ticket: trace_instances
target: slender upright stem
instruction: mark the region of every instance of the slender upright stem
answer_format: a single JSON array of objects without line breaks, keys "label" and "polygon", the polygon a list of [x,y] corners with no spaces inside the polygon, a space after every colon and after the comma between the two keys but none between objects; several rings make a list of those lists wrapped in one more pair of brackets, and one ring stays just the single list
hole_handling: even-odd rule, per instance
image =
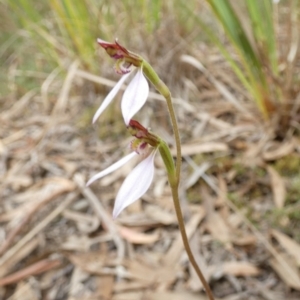
[{"label": "slender upright stem", "polygon": [[208,297],[211,300],[215,300],[215,299],[209,285],[206,280],[197,263],[191,250],[186,232],[182,213],[179,200],[178,193],[178,188],[176,187],[171,187],[174,204],[175,209],[178,221],[178,223],[184,246],[190,262],[195,270],[205,289]]},{"label": "slender upright stem", "polygon": [[178,195],[178,188],[180,180],[181,156],[181,145],[179,131],[178,127],[175,113],[174,108],[172,102],[171,95],[170,93],[166,99],[168,108],[173,128],[176,144],[177,155],[176,166],[176,179],[177,177],[176,185],[172,185],[170,180],[171,187],[173,200],[179,227],[185,249],[189,259],[199,278],[203,285],[210,300],[215,300],[212,291],[195,259],[190,247],[186,232],[180,203]]},{"label": "slender upright stem", "polygon": [[175,113],[173,105],[170,91],[166,85],[159,77],[150,64],[145,60],[143,60],[143,71],[146,76],[159,92],[166,100],[169,113],[171,120],[172,125],[175,138],[176,148],[176,154],[177,158],[176,163],[176,173],[177,185],[178,187],[180,181],[181,161],[181,145],[179,131]]},{"label": "slender upright stem", "polygon": [[[181,146],[179,130],[177,122],[176,117],[175,111],[173,106],[171,94],[168,88],[165,84],[159,77],[152,67],[147,61],[143,60],[143,71],[146,76],[159,92],[163,95],[166,100],[168,109],[175,138],[176,148],[176,155],[175,180],[174,177],[174,173],[168,172],[169,183],[171,187],[175,210],[177,215],[178,223],[184,246],[190,261],[203,285],[210,300],[215,300],[212,292],[196,261],[190,247],[186,232],[179,199],[178,194],[178,189],[180,181],[181,162]],[[163,147],[161,150],[165,151],[167,148]],[[163,153],[163,156],[168,156]],[[167,164],[166,166],[167,170],[168,168]]]},{"label": "slender upright stem", "polygon": [[180,139],[179,130],[173,105],[172,102],[171,95],[170,93],[166,99],[168,109],[171,120],[172,125],[175,138],[176,148],[176,170],[177,186],[177,190],[179,185],[180,180],[181,164],[182,160],[181,153],[181,144]]}]

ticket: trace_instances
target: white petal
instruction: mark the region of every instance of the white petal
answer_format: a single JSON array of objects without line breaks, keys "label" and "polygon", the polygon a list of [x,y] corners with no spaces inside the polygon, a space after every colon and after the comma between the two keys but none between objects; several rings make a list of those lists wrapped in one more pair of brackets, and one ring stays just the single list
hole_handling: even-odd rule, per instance
[{"label": "white petal", "polygon": [[128,155],[124,157],[120,160],[110,166],[104,170],[96,174],[87,182],[86,186],[88,186],[96,180],[101,178],[116,170],[125,164],[131,159],[138,154],[135,152],[133,152]]},{"label": "white petal", "polygon": [[113,218],[117,217],[123,209],[137,200],[147,191],[151,184],[153,179],[154,173],[154,158],[156,151],[153,151],[150,155],[136,166],[130,173],[126,178],[121,187],[116,198],[113,213]]},{"label": "white petal", "polygon": [[140,67],[136,74],[128,86],[125,91],[122,99],[121,108],[124,120],[126,125],[128,125],[131,118],[139,111],[146,101],[149,93],[149,86],[147,81]]},{"label": "white petal", "polygon": [[93,125],[99,117],[106,108],[111,102],[114,98],[120,89],[125,80],[127,79],[130,74],[130,73],[123,75],[121,78],[109,93],[103,101],[102,103],[95,114],[93,118]]}]

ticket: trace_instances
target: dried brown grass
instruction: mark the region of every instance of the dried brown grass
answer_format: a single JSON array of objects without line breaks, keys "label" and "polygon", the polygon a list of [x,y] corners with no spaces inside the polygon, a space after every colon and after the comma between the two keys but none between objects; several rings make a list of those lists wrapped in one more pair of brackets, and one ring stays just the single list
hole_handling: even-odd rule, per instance
[{"label": "dried brown grass", "polygon": [[[142,200],[131,206],[114,222],[111,217],[113,201],[122,180],[130,170],[128,166],[96,183],[90,189],[84,186],[87,178],[124,154],[129,138],[123,127],[118,105],[111,107],[95,127],[90,124],[92,114],[88,106],[97,106],[105,94],[95,94],[95,85],[107,90],[115,83],[81,70],[76,60],[69,68],[63,82],[58,78],[55,70],[43,81],[41,90],[26,93],[12,104],[7,97],[0,114],[0,193],[1,197],[0,216],[0,253],[0,299],[110,299],[119,300],[152,299],[205,299],[201,285],[188,262],[177,226],[166,176],[161,160],[156,161],[157,170],[153,186]],[[145,54],[171,86],[183,141],[183,163],[181,197],[188,235],[197,260],[211,285],[217,299],[299,299],[299,243],[274,229],[262,219],[261,210],[285,206],[286,181],[267,163],[299,151],[299,140],[291,136],[280,142],[275,140],[272,126],[266,127],[247,100],[247,95],[237,84],[232,74],[220,56],[201,44],[197,53],[186,53],[189,38],[183,40],[174,35],[178,42],[173,49],[168,48],[162,33],[161,42],[166,52],[155,62],[159,49],[151,49],[152,42],[143,44]],[[161,135],[173,146],[172,136],[163,99],[153,91],[147,104],[137,118]],[[247,207],[240,207],[227,199],[232,191],[241,199],[247,198],[254,214],[253,219],[260,222],[261,226],[254,227],[245,213]],[[257,166],[268,171],[262,184],[250,171]],[[232,164],[238,161],[249,169],[243,181]],[[259,199],[249,196],[249,190],[261,190]],[[218,167],[219,158],[227,159],[224,167]],[[193,59],[182,58],[181,54],[192,55]]]}]

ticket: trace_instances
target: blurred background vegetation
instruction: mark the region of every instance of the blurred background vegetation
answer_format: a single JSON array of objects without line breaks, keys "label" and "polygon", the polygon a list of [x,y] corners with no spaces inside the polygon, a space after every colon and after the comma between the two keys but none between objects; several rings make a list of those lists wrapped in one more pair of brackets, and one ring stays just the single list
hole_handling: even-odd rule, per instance
[{"label": "blurred background vegetation", "polygon": [[[187,54],[197,56],[200,51],[221,54],[231,72],[228,76],[236,83],[237,88],[233,95],[243,89],[250,106],[251,113],[255,112],[257,120],[273,126],[275,140],[283,140],[287,136],[299,133],[300,100],[299,95],[300,83],[299,46],[299,1],[293,0],[279,2],[268,0],[223,1],[215,0],[198,1],[170,0],[133,1],[69,0],[33,1],[21,0],[1,0],[1,44],[0,48],[1,66],[0,80],[1,102],[5,101],[7,109],[28,91],[40,91],[46,83],[50,85],[54,78],[60,78],[61,84],[48,91],[54,99],[49,103],[54,105],[69,67],[76,62],[81,70],[108,78],[114,77],[113,63],[99,47],[96,42],[97,37],[110,41],[116,38],[129,49],[140,54],[150,61],[175,94],[181,96],[181,82],[184,71],[183,65],[178,63],[182,54]],[[106,91],[96,84],[78,88],[87,104],[82,113],[87,113],[85,124],[89,124],[96,107],[95,99],[97,95],[105,95]],[[206,66],[205,55],[202,63]]]},{"label": "blurred background vegetation", "polygon": [[[241,138],[239,131],[225,141],[229,148],[227,155],[202,154],[193,158],[195,165],[210,162],[213,167],[209,171],[216,179],[220,174],[230,180],[228,197],[237,207],[248,210],[247,217],[256,225],[268,221],[273,227],[279,227],[299,242],[300,157],[299,151],[300,115],[300,74],[299,33],[300,0],[273,0],[139,0],[135,1],[73,0],[0,0],[0,108],[7,111],[27,93],[34,92],[38,95],[35,107],[23,106],[24,113],[34,115],[44,108],[41,116],[50,115],[65,87],[70,68],[76,64],[78,70],[86,73],[72,82],[72,104],[62,114],[76,123],[74,116],[84,119],[79,129],[95,131],[91,124],[92,116],[114,82],[103,82],[107,79],[118,80],[112,67],[114,63],[96,43],[97,37],[112,42],[116,37],[122,45],[146,58],[169,87],[173,95],[193,104],[192,109],[201,111],[214,118],[215,124],[246,125],[257,126],[257,132],[247,133]],[[251,200],[256,199],[259,204],[272,193],[269,186],[270,177],[266,171],[270,165],[275,169],[287,190],[284,206],[264,211],[259,208],[256,216],[250,206]],[[183,141],[197,140],[202,124],[192,111],[177,109]],[[126,132],[123,122],[107,112],[100,120],[114,126],[98,128],[97,137],[108,138],[113,141]],[[156,102],[155,117],[163,129],[169,130],[161,102]],[[255,147],[260,162],[251,164],[241,155]],[[187,193],[188,200],[199,201],[199,189],[192,187]],[[234,99],[234,109],[219,113],[227,98]],[[280,150],[271,157],[262,156],[262,148]],[[86,156],[98,158],[99,149],[94,148]],[[183,63],[182,55],[189,55],[186,61],[192,62],[192,66]],[[81,138],[89,145],[94,145],[86,136],[82,133]],[[192,91],[186,96],[185,84],[189,85]],[[96,80],[87,80],[87,74],[97,76]],[[185,161],[184,172],[190,172]],[[224,129],[216,126],[213,133]],[[113,147],[102,150],[109,153]],[[242,163],[234,159],[242,157]],[[76,161],[81,172],[83,167]],[[207,119],[203,124],[206,131]],[[242,187],[242,194],[236,192]],[[121,144],[117,141],[115,148]]]},{"label": "blurred background vegetation", "polygon": [[[129,48],[144,55],[157,65],[164,59],[170,64],[178,51],[184,49],[186,54],[198,50],[200,42],[205,41],[209,47],[216,46],[224,56],[239,80],[249,93],[251,99],[267,120],[275,112],[288,111],[293,105],[292,100],[299,91],[299,74],[295,73],[295,63],[298,51],[299,2],[294,0],[282,1],[279,8],[277,1],[265,0],[225,1],[214,0],[198,1],[194,0],[186,2],[182,0],[168,1],[155,0],[151,1],[107,1],[85,0],[81,1],[61,0],[41,1],[37,2],[21,0],[1,0],[2,33],[0,50],[1,62],[1,94],[10,93],[11,79],[13,75],[18,90],[22,93],[32,88],[38,88],[41,82],[37,79],[42,78],[57,68],[61,71],[66,70],[74,60],[78,60],[82,68],[93,73],[102,73],[107,64],[99,59],[98,48],[95,41],[96,37],[112,41],[116,37]],[[170,76],[166,73],[161,76]]]},{"label": "blurred background vegetation", "polygon": [[[75,59],[80,62],[81,68],[94,73],[99,73],[102,65],[108,66],[97,54],[98,48],[96,41],[97,36],[107,40],[113,40],[117,38],[128,47],[138,52],[146,51],[151,44],[157,43],[156,47],[151,47],[153,52],[152,59],[156,54],[161,55],[165,51],[175,47],[179,37],[188,37],[195,28],[195,21],[189,17],[189,11],[183,11],[179,1],[163,1],[159,0],[151,1],[113,1],[113,2],[93,0],[73,1],[69,0],[33,1],[15,0],[17,1],[3,0],[1,6],[2,32],[0,53],[2,70],[12,65],[25,76],[19,76],[17,84],[22,91],[39,86],[39,81],[25,80],[39,76],[27,72],[34,72],[51,73],[56,67],[65,70]],[[7,72],[2,72],[2,93],[9,93]],[[197,1],[191,1],[190,5],[194,6],[195,11],[201,9],[197,5]],[[169,33],[177,32],[174,37]]]}]

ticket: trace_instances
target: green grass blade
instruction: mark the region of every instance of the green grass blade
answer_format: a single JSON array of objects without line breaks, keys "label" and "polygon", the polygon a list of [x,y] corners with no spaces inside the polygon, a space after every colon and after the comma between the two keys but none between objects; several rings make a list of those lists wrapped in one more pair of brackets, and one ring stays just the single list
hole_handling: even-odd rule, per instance
[{"label": "green grass blade", "polygon": [[257,65],[257,60],[254,52],[249,41],[247,36],[244,31],[241,23],[231,5],[229,1],[212,0],[208,0],[208,1],[212,8],[215,13],[222,24],[227,34],[232,40],[239,48],[239,49],[243,50],[245,55],[253,62]]},{"label": "green grass blade", "polygon": [[268,64],[274,75],[278,75],[278,63],[276,47],[276,42],[274,29],[273,22],[273,12],[271,0],[263,0],[259,1],[255,0],[246,0],[246,2],[250,18],[251,18],[252,28],[253,34],[260,51],[261,59],[264,59],[265,63],[269,63]]}]

